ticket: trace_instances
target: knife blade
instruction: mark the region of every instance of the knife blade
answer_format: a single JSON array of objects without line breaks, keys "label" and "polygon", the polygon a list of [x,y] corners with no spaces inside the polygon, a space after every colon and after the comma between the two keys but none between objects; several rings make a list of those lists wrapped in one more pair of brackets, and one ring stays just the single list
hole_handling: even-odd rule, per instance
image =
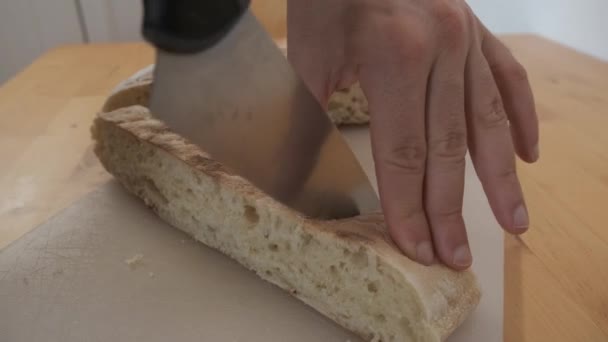
[{"label": "knife blade", "polygon": [[151,113],[164,122],[173,130],[198,146],[212,157],[281,203],[307,216],[319,219],[337,219],[375,211],[380,208],[378,197],[357,159],[322,107],[300,79],[278,47],[249,9],[249,1],[241,0],[190,1],[184,0],[148,1],[144,2],[144,37],[156,47],[156,61],[150,103]]}]

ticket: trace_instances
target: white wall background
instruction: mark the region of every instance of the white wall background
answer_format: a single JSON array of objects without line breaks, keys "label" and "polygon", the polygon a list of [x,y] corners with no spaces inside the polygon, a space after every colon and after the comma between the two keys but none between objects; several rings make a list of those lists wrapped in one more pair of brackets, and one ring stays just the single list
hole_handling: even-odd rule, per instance
[{"label": "white wall background", "polygon": [[521,33],[528,32],[535,33],[564,44],[583,52],[608,61],[608,0],[468,0],[468,2],[478,16],[494,33]]},{"label": "white wall background", "polygon": [[0,0],[0,84],[26,66],[43,52],[59,44],[72,43],[79,43],[83,41],[83,37],[77,8],[74,0]]},{"label": "white wall background", "polygon": [[[58,44],[80,42],[131,41],[140,40],[141,0],[0,0],[0,84],[30,63],[44,51]],[[468,2],[483,22],[495,33],[535,33],[557,41],[589,54],[608,61],[608,0],[468,0]]]},{"label": "white wall background", "polygon": [[602,59],[608,60],[608,0],[531,0],[530,11],[532,15],[532,31],[540,34]]},{"label": "white wall background", "polygon": [[79,0],[82,7],[85,26],[89,38],[91,42],[108,41],[128,41],[141,40],[140,28],[142,17],[142,0]]},{"label": "white wall background", "polygon": [[467,2],[483,23],[492,31],[498,33],[519,33],[532,32],[532,26],[531,24],[533,15],[530,14],[531,3],[545,0],[467,0]]}]

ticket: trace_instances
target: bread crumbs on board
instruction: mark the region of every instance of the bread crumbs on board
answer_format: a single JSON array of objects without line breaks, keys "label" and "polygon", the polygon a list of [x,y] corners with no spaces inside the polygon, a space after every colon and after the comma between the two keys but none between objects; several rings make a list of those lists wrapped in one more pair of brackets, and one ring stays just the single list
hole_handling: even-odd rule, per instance
[{"label": "bread crumbs on board", "polygon": [[135,269],[143,264],[143,254],[139,253],[136,254],[129,258],[124,260],[125,264],[127,264],[131,270]]}]

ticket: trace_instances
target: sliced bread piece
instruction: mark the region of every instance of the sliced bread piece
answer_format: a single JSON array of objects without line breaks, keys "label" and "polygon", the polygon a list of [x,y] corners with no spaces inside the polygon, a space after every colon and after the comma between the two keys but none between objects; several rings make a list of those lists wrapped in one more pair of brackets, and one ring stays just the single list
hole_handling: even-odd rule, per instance
[{"label": "sliced bread piece", "polygon": [[387,235],[382,214],[377,214],[336,221],[319,221],[306,218],[276,202],[242,178],[232,173],[201,150],[170,130],[166,125],[152,117],[147,108],[136,105],[99,113],[92,128],[96,154],[106,169],[118,179],[126,189],[140,198],[165,221],[191,235],[197,240],[228,255],[266,280],[285,290],[344,327],[371,341],[427,341],[432,342],[443,341],[468,315],[476,306],[480,298],[480,291],[472,271],[457,272],[440,265],[426,267],[413,262],[402,254]]}]

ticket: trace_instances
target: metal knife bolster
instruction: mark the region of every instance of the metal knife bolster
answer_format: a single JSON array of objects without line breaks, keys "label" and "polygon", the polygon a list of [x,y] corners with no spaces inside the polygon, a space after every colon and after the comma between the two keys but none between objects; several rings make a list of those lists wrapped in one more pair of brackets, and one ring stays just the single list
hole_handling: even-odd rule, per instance
[{"label": "metal knife bolster", "polygon": [[[144,19],[144,32],[148,32],[147,39],[157,46],[157,58],[150,106],[152,113],[173,129],[278,201],[308,216],[325,219],[342,218],[377,210],[380,206],[378,198],[365,173],[345,141],[326,113],[294,71],[274,42],[247,8],[240,6],[247,1],[232,1],[232,16],[226,15],[218,23],[198,26],[188,24],[176,30],[172,24],[155,23],[167,17],[154,12],[163,7],[165,11],[176,3],[200,3],[208,1],[183,1],[167,0],[155,10],[145,10],[155,15]],[[200,20],[213,15],[213,12],[200,12],[195,16]],[[206,36],[201,28],[214,27]],[[183,14],[188,12],[181,8],[170,12]],[[158,44],[157,37],[169,38]],[[154,30],[147,30],[146,25],[154,26]],[[210,1],[231,3],[229,0]],[[198,33],[187,30],[199,29]],[[147,5],[155,1],[145,1]],[[198,39],[200,44],[193,43]]]}]

